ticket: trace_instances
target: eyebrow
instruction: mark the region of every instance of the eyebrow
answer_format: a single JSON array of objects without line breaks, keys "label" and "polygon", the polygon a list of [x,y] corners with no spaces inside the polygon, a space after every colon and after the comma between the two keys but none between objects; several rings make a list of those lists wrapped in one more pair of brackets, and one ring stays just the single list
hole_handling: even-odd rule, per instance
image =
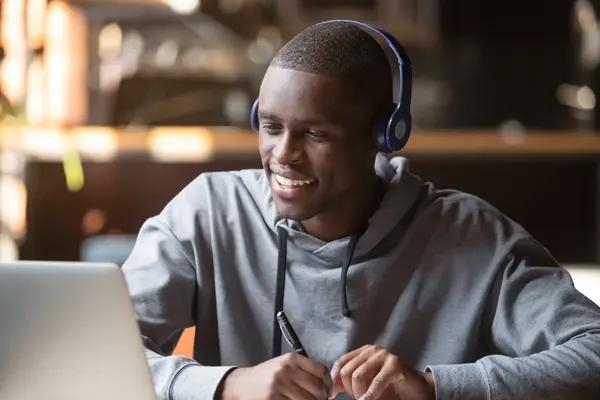
[{"label": "eyebrow", "polygon": [[[281,122],[284,120],[272,112],[261,110],[259,110],[258,114],[260,119],[266,119]],[[329,123],[315,119],[300,119],[296,120],[296,122],[301,124],[308,125],[329,125]]]},{"label": "eyebrow", "polygon": [[269,119],[279,121],[281,121],[281,118],[280,118],[276,115],[272,113],[267,111],[259,110],[258,113],[259,118]]}]

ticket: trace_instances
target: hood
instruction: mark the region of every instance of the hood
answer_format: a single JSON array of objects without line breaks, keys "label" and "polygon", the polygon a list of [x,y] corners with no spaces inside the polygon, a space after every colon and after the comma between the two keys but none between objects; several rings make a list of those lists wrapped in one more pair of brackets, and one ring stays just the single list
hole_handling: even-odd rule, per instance
[{"label": "hood", "polygon": [[[395,157],[388,159],[384,154],[379,153],[376,158],[374,168],[377,174],[385,184],[385,193],[378,209],[369,219],[367,228],[357,241],[354,256],[359,257],[366,254],[386,238],[399,223],[417,199],[424,184],[417,176],[409,172],[409,161],[403,157]],[[329,242],[325,242],[306,233],[300,223],[277,215],[270,188],[264,172],[260,179],[265,220],[270,221],[273,230],[277,231],[279,227],[285,228],[288,233],[288,239],[291,244],[310,252],[323,259],[333,262],[339,262],[340,257],[344,257],[352,236],[342,238]]]}]

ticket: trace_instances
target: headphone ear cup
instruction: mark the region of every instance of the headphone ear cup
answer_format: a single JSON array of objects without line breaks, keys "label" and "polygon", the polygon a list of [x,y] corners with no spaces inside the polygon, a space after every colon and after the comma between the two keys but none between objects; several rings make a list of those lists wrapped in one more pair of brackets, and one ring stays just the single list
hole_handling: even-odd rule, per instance
[{"label": "headphone ear cup", "polygon": [[376,142],[377,149],[382,152],[388,153],[392,151],[389,145],[388,131],[388,127],[392,113],[395,108],[395,104],[385,107],[379,111],[375,119],[374,129],[374,133]]},{"label": "headphone ear cup", "polygon": [[392,103],[377,115],[375,122],[374,132],[375,131],[377,147],[379,151],[387,153],[401,150],[407,144],[411,129],[412,122],[410,112],[406,113],[402,109],[398,110],[396,103]]},{"label": "headphone ear cup", "polygon": [[259,131],[259,124],[258,111],[259,103],[258,99],[256,99],[253,104],[250,111],[249,118],[250,128],[256,131]]},{"label": "headphone ear cup", "polygon": [[390,116],[388,120],[388,125],[386,131],[386,144],[389,152],[400,151],[407,144],[412,127],[412,120],[410,112],[402,112],[406,110],[396,109]]}]

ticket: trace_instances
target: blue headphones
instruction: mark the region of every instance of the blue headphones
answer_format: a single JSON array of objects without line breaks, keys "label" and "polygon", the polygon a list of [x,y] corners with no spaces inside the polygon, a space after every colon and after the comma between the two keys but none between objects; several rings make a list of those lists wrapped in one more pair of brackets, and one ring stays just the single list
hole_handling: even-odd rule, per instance
[{"label": "blue headphones", "polygon": [[[318,23],[320,24],[334,22],[346,22],[357,26],[367,33],[380,44],[390,63],[393,82],[393,110],[378,118],[375,128],[377,144],[379,150],[387,153],[401,150],[407,143],[411,132],[412,120],[410,109],[412,86],[412,71],[410,61],[399,42],[388,32],[368,24],[351,20],[331,20]],[[250,125],[252,129],[259,131],[258,105],[258,99],[256,99],[250,111]]]}]

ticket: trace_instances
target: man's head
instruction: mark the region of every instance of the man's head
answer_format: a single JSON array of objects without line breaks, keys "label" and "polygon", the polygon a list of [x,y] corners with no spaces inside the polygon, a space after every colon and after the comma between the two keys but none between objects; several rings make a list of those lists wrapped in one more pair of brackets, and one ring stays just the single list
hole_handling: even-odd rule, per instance
[{"label": "man's head", "polygon": [[373,188],[376,181],[373,165],[376,152],[374,137],[374,123],[379,113],[388,112],[392,104],[392,82],[390,65],[381,47],[370,35],[351,23],[331,22],[310,27],[296,36],[282,48],[273,60],[262,82],[259,98],[260,153],[273,193],[278,212],[285,217],[303,221],[323,215],[338,216],[360,212],[370,194],[364,192]]}]

